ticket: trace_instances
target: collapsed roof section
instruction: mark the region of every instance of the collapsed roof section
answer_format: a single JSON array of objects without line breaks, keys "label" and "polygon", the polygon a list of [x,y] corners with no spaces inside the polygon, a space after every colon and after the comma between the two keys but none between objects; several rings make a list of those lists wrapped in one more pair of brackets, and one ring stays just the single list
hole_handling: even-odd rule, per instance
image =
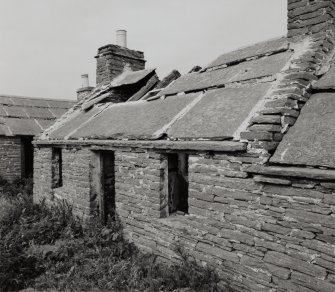
[{"label": "collapsed roof section", "polygon": [[130,70],[132,69],[126,69],[125,71],[114,79],[109,84],[100,86],[95,89],[88,98],[85,99],[82,106],[85,111],[95,104],[103,102],[115,102],[113,103],[124,102],[129,99],[134,100],[138,100],[144,95],[155,87],[159,81],[159,79],[154,69],[135,71]]},{"label": "collapsed roof section", "polygon": [[20,135],[29,136],[33,136],[40,133],[54,123],[54,121],[66,112],[70,108],[74,105],[74,101],[66,100],[59,100],[43,99],[23,97],[7,95],[0,95],[0,135],[11,136]]}]

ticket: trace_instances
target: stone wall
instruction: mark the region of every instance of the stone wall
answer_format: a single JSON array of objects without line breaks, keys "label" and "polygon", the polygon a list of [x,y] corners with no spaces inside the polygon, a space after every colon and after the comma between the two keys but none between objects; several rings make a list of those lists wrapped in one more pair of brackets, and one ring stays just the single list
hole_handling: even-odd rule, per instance
[{"label": "stone wall", "polygon": [[178,259],[173,250],[178,242],[201,262],[211,265],[239,291],[268,291],[272,288],[276,291],[335,291],[335,203],[334,184],[312,181],[281,179],[273,179],[270,184],[259,183],[257,176],[253,178],[243,170],[243,165],[252,162],[256,162],[257,158],[249,157],[232,157],[224,155],[209,157],[201,155],[189,155],[189,215],[178,215],[160,219],[160,202],[164,201],[162,176],[165,166],[164,155],[144,153],[116,153],[116,211],[124,225],[126,236],[144,250],[151,251],[170,262]]},{"label": "stone wall", "polygon": [[335,7],[332,0],[288,0],[288,37],[299,36],[310,34],[315,34],[326,30],[331,28],[334,23],[334,13]]},{"label": "stone wall", "polygon": [[[115,164],[115,196],[116,214],[123,224],[125,236],[143,250],[157,254],[161,259],[170,262],[179,261],[178,256],[175,252],[175,247],[181,245],[202,264],[211,266],[238,291],[291,291],[335,291],[335,182],[254,175],[245,171],[248,165],[260,163],[259,158],[251,155],[237,156],[222,154],[212,155],[189,153],[189,215],[166,215],[165,209],[167,200],[166,183],[167,154],[130,149],[114,150]],[[95,176],[99,175],[100,166],[92,168],[92,154],[99,158],[99,151],[91,152],[87,149],[63,149],[63,188],[51,190],[51,150],[47,148],[39,148],[35,155],[35,182],[34,197],[39,198],[45,194],[67,200],[74,205],[76,213],[90,215],[89,206],[95,206],[89,199],[90,188],[89,184],[93,171]]]},{"label": "stone wall", "polygon": [[48,202],[55,202],[59,200],[65,200],[73,206],[74,213],[85,221],[91,216],[90,199],[90,171],[91,151],[84,148],[63,148],[62,151],[62,178],[63,186],[56,188],[52,188],[52,148],[43,147],[41,148],[35,148],[34,161],[34,201],[37,202],[44,198]]},{"label": "stone wall", "polygon": [[11,138],[9,137],[1,137],[0,140],[0,176],[12,182],[16,178],[21,178],[21,139],[16,137]]}]

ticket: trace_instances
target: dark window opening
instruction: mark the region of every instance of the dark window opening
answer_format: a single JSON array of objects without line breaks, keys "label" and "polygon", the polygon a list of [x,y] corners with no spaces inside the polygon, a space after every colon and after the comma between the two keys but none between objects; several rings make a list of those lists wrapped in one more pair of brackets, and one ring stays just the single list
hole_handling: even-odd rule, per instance
[{"label": "dark window opening", "polygon": [[32,143],[33,138],[31,137],[26,137],[21,139],[21,144],[22,150],[21,152],[22,156],[21,160],[22,170],[22,178],[32,178],[33,174],[33,165],[34,153],[34,149]]},{"label": "dark window opening", "polygon": [[168,155],[168,198],[169,214],[178,212],[188,213],[188,155],[183,153],[173,153]]},{"label": "dark window opening", "polygon": [[58,188],[63,186],[62,171],[62,149],[60,148],[53,148],[52,151],[52,188]]},{"label": "dark window opening", "polygon": [[102,189],[103,193],[100,199],[101,200],[100,207],[101,205],[100,215],[103,223],[106,223],[110,219],[114,220],[115,214],[115,159],[114,152],[102,152],[102,177],[101,175],[102,182]]}]

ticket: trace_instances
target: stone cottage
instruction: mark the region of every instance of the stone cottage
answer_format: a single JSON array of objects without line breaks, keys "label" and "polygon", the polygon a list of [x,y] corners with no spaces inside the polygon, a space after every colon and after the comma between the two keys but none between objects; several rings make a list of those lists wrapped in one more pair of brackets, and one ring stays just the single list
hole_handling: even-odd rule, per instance
[{"label": "stone cottage", "polygon": [[33,170],[33,149],[32,142],[34,135],[39,134],[53,123],[58,118],[68,110],[75,103],[68,100],[43,99],[22,97],[10,95],[0,95],[0,171],[0,176],[11,181],[19,177],[26,178],[32,176]]},{"label": "stone cottage", "polygon": [[334,0],[288,0],[288,36],[249,46],[220,56],[203,69],[198,68],[166,85],[149,87],[157,81],[153,70],[145,70],[141,53],[122,48],[122,58],[114,52],[121,47],[110,45],[99,49],[97,57],[97,88],[46,131],[35,141],[34,198],[36,202],[43,198],[50,202],[57,199],[67,199],[74,207],[74,212],[86,220],[98,213],[102,220],[115,216],[122,222],[126,236],[138,246],[168,261],[177,260],[174,249],[177,244],[181,245],[202,264],[211,266],[238,291],[335,291],[335,61]]}]

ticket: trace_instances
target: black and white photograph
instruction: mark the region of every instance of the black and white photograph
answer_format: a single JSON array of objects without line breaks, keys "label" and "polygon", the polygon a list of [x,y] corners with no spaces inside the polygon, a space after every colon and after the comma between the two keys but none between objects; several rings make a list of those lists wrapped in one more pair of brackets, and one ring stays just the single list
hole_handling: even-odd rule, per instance
[{"label": "black and white photograph", "polygon": [[0,0],[0,292],[79,291],[108,292],[335,292],[335,0],[4,0]]}]

